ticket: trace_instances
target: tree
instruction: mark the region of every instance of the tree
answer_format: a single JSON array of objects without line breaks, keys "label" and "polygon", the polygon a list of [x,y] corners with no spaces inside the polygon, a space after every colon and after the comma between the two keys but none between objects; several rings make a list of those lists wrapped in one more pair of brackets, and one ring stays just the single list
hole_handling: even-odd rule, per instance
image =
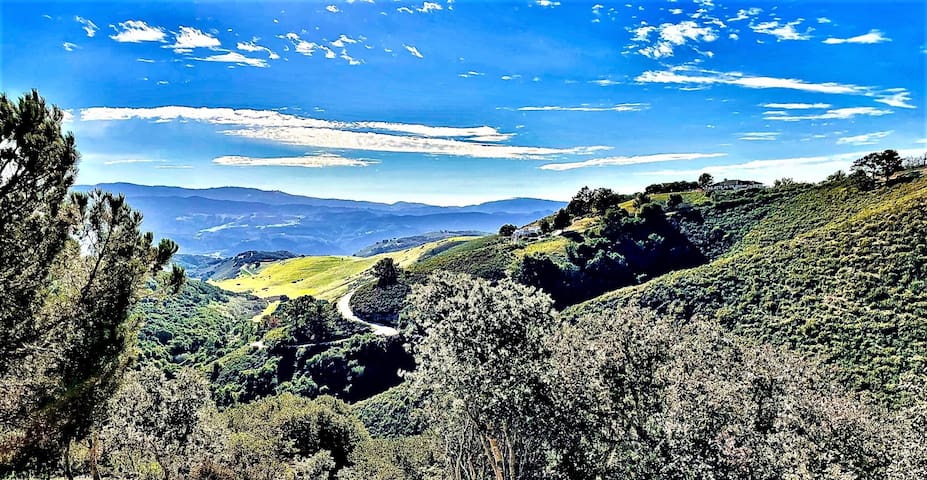
[{"label": "tree", "polygon": [[874,178],[879,176],[886,181],[895,173],[903,169],[903,160],[900,156],[897,151],[889,149],[882,152],[874,152],[854,161],[852,169],[856,171],[861,171]]},{"label": "tree", "polygon": [[394,284],[398,281],[399,275],[399,267],[397,266],[392,258],[387,257],[380,260],[373,266],[373,273],[379,286],[386,286]]},{"label": "tree", "polygon": [[680,205],[682,205],[684,201],[683,197],[679,194],[673,193],[675,194],[670,194],[666,204],[668,210],[674,210],[678,209]]},{"label": "tree", "polygon": [[[154,246],[152,234],[140,232],[142,216],[130,208],[124,198],[100,191],[66,194],[73,183],[78,156],[72,134],[61,134],[62,112],[56,107],[49,108],[35,90],[15,103],[0,95],[0,290],[0,389],[4,392],[0,407],[0,476],[12,470],[49,471],[63,458],[72,441],[86,436],[95,423],[104,418],[106,401],[113,395],[131,359],[131,347],[137,339],[138,319],[131,313],[145,281],[163,270],[178,246],[167,239]],[[175,266],[170,274],[160,277],[177,289],[184,280],[183,270]]]},{"label": "tree", "polygon": [[571,222],[571,218],[569,212],[565,209],[559,209],[555,215],[552,224],[553,228],[557,230],[561,230],[566,228],[570,226]]},{"label": "tree", "polygon": [[467,479],[494,477],[498,479],[537,478],[545,460],[537,427],[544,416],[539,396],[547,389],[541,379],[543,366],[550,353],[546,338],[559,322],[548,296],[536,290],[505,279],[494,286],[487,281],[462,275],[439,272],[430,277],[428,283],[414,287],[410,300],[410,325],[406,330],[411,339],[419,369],[412,377],[416,388],[427,392],[426,411],[444,445],[446,478]]},{"label": "tree", "polygon": [[711,186],[714,182],[713,176],[707,173],[702,173],[699,177],[697,182],[700,189],[704,190]]},{"label": "tree", "polygon": [[583,186],[571,200],[566,208],[567,212],[573,217],[577,217],[588,214],[590,212],[594,193],[588,186]]},{"label": "tree", "polygon": [[640,210],[644,205],[648,204],[652,201],[650,196],[644,193],[640,193],[635,196],[633,200],[633,204],[634,208]]},{"label": "tree", "polygon": [[542,233],[546,234],[551,232],[552,231],[552,227],[550,221],[546,218],[544,218],[539,221],[538,225]]},{"label": "tree", "polygon": [[510,224],[505,224],[500,227],[498,234],[503,237],[508,237],[512,236],[517,229],[516,225]]}]

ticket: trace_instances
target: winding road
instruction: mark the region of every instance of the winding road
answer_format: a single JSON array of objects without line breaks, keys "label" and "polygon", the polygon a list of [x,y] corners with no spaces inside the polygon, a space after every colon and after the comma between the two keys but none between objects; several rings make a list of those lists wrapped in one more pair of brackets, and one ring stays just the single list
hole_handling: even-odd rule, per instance
[{"label": "winding road", "polygon": [[350,300],[355,291],[352,290],[338,300],[337,304],[337,308],[340,314],[347,320],[360,323],[368,326],[372,329],[374,334],[384,336],[394,336],[399,334],[398,330],[392,327],[386,325],[375,323],[365,321],[355,315],[350,306]]}]

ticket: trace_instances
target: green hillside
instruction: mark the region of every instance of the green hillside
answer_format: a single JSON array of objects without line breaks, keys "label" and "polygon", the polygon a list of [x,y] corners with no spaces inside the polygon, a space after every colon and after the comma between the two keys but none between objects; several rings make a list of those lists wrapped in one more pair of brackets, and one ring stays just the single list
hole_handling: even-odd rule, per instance
[{"label": "green hillside", "polygon": [[604,314],[628,306],[642,306],[683,321],[696,316],[714,318],[750,339],[793,347],[818,355],[839,368],[839,376],[849,387],[891,397],[903,372],[923,373],[927,363],[927,208],[927,179],[923,179],[870,191],[860,191],[846,181],[806,189],[786,200],[754,225],[726,256],[706,265],[668,274],[642,285],[618,290],[575,307],[568,315],[577,316],[591,312]]}]

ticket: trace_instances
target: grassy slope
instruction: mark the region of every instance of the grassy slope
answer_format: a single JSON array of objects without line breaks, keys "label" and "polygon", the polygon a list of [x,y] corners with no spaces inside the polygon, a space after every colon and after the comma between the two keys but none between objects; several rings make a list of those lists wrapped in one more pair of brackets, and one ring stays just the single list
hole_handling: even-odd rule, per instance
[{"label": "grassy slope", "polygon": [[323,299],[334,301],[349,291],[352,285],[362,278],[362,274],[382,258],[391,257],[403,267],[409,266],[431,249],[440,248],[446,243],[458,242],[470,239],[467,237],[454,237],[396,252],[387,253],[365,258],[341,256],[312,256],[296,258],[268,264],[257,271],[243,274],[236,278],[213,283],[221,288],[236,292],[250,292],[260,297],[272,297],[284,295],[294,298],[304,295],[310,295]]},{"label": "grassy slope", "polygon": [[838,367],[843,380],[853,388],[892,395],[900,374],[927,369],[927,178],[891,188],[862,193],[845,186],[820,187],[799,194],[762,220],[728,254],[702,267],[671,273],[645,284],[612,292],[573,308],[570,316],[589,312],[606,313],[626,305],[640,305],[682,319],[695,315],[711,316],[739,332],[761,341],[784,344],[817,354]]},{"label": "grassy slope", "polygon": [[[693,205],[701,205],[711,201],[703,192],[696,190],[692,191],[682,192],[675,192],[682,196],[684,202]],[[667,202],[671,194],[672,193],[661,193],[649,195],[651,201],[663,204]],[[618,205],[631,213],[636,213],[637,210],[634,206],[634,200],[630,200]]]}]

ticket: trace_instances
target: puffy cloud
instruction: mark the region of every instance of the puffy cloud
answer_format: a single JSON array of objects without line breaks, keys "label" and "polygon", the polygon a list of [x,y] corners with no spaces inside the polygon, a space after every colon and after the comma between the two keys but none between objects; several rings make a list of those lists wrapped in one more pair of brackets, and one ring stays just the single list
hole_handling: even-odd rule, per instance
[{"label": "puffy cloud", "polygon": [[252,41],[248,42],[237,42],[236,49],[249,52],[257,52],[262,51],[267,53],[269,58],[273,60],[280,59],[279,55],[271,50],[270,48],[263,46],[257,44],[257,39],[253,39]]},{"label": "puffy cloud", "polygon": [[365,167],[379,162],[361,159],[346,158],[339,155],[323,153],[324,154],[295,157],[278,157],[266,158],[239,156],[224,156],[213,159],[213,163],[221,165],[246,167],[247,166],[279,166],[313,168],[342,167]]},{"label": "puffy cloud", "polygon": [[884,36],[879,30],[873,29],[869,33],[849,38],[836,38],[832,37],[824,40],[823,43],[828,44],[843,44],[847,43],[854,44],[873,44],[887,42],[891,41],[891,39]]},{"label": "puffy cloud", "polygon": [[329,5],[325,8],[328,12],[333,13],[338,13],[340,12],[339,8],[335,5]]},{"label": "puffy cloud", "polygon": [[795,27],[801,24],[803,20],[800,19],[795,21],[781,24],[777,21],[764,22],[757,24],[751,24],[750,26],[753,31],[757,33],[771,35],[776,37],[777,41],[790,40],[806,40],[810,39],[810,28],[804,32],[797,31]]},{"label": "puffy cloud", "polygon": [[64,51],[70,52],[78,48],[79,48],[79,46],[73,43],[69,42],[65,42],[61,46],[66,50]]},{"label": "puffy cloud", "polygon": [[586,161],[562,163],[551,163],[540,166],[542,170],[562,171],[582,168],[612,166],[621,166],[661,162],[715,158],[727,156],[723,153],[674,153],[672,154],[658,154],[635,156],[618,156],[612,157],[591,159]]},{"label": "puffy cloud", "polygon": [[[659,26],[642,25],[632,30],[634,34],[632,42],[645,45],[638,49],[638,53],[647,57],[655,59],[673,56],[676,47],[682,46],[690,42],[711,42],[717,39],[717,34],[714,28],[710,26],[701,26],[690,19],[679,23],[664,23]],[[654,41],[650,40],[651,34],[656,32],[657,37]]]},{"label": "puffy cloud", "polygon": [[181,26],[179,32],[175,34],[175,44],[163,47],[166,48],[172,48],[176,52],[189,52],[196,48],[206,48],[215,49],[221,45],[220,41],[212,35],[203,32],[193,27]]},{"label": "puffy cloud", "polygon": [[139,20],[128,20],[124,22],[120,22],[117,26],[110,25],[117,33],[109,37],[117,42],[126,43],[155,42],[163,42],[165,38],[165,32],[161,27],[149,26],[146,22]]}]

